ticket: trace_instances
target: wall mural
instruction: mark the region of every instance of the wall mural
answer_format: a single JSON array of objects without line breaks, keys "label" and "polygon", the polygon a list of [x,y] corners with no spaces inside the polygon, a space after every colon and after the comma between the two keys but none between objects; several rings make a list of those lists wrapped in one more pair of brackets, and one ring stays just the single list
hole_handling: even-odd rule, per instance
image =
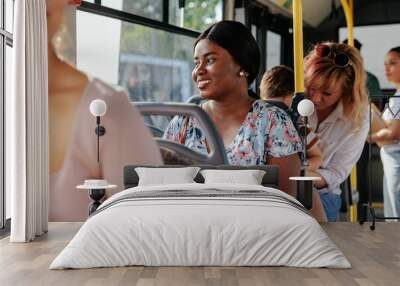
[{"label": "wall mural", "polygon": [[[161,158],[158,148],[155,143],[139,112],[130,102],[125,91],[118,89],[77,69],[68,59],[74,59],[74,52],[67,52],[68,37],[60,37],[63,25],[63,15],[76,1],[70,4],[68,0],[47,0],[48,47],[49,95],[50,193],[50,221],[84,221],[88,216],[88,207],[90,200],[86,190],[78,190],[75,186],[83,184],[85,180],[94,179],[104,179],[109,183],[118,185],[117,190],[121,190],[123,167],[128,164],[161,164]],[[97,145],[96,124],[96,117],[90,113],[90,105],[95,99],[100,99],[106,104],[106,111],[101,120],[101,124],[105,129],[104,135],[99,138],[99,145]],[[60,56],[60,51],[69,56],[65,57]]]}]

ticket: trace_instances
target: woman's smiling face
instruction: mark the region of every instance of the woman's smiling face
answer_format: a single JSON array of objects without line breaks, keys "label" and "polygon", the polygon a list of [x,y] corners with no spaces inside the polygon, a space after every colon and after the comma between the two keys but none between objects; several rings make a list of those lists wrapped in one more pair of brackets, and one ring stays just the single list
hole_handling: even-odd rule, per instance
[{"label": "woman's smiling face", "polygon": [[195,47],[194,54],[194,63],[195,67],[192,73],[192,79],[196,84],[200,92],[201,97],[208,99],[220,98],[228,93],[232,90],[236,89],[238,84],[243,82],[246,83],[246,78],[239,76],[240,67],[234,60],[227,50],[207,39],[204,39],[199,41]]}]

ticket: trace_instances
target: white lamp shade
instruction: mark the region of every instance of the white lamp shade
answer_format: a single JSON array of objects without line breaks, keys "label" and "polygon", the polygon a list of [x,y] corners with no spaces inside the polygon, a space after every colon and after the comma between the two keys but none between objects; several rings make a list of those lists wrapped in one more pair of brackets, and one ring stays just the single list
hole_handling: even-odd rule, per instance
[{"label": "white lamp shade", "polygon": [[90,104],[90,112],[95,116],[104,116],[107,110],[107,106],[104,100],[100,99],[94,99]]},{"label": "white lamp shade", "polygon": [[312,101],[308,99],[304,99],[300,101],[297,108],[298,111],[301,116],[305,116],[307,117],[313,114],[314,110],[314,105]]}]

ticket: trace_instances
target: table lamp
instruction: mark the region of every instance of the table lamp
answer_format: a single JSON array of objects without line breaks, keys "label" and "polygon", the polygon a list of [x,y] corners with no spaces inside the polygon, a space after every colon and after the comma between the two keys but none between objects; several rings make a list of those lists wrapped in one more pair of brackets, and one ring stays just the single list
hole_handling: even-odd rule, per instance
[{"label": "table lamp", "polygon": [[297,110],[300,115],[303,119],[304,125],[299,132],[303,142],[303,150],[301,158],[301,172],[299,177],[290,177],[291,180],[295,180],[297,183],[297,198],[307,209],[311,209],[312,206],[313,181],[321,179],[318,177],[310,177],[306,176],[306,168],[309,164],[307,158],[307,138],[308,132],[307,128],[308,122],[308,117],[312,115],[314,111],[314,105],[312,101],[308,99],[303,99],[298,103]]},{"label": "table lamp", "polygon": [[299,103],[297,107],[298,112],[302,118],[303,120],[304,125],[300,128],[300,136],[302,137],[303,145],[302,164],[301,172],[301,176],[305,176],[305,170],[308,165],[307,154],[307,149],[308,121],[308,117],[312,115],[314,111],[314,105],[312,101],[308,99],[304,99],[299,102]]},{"label": "table lamp", "polygon": [[92,115],[96,117],[96,127],[95,132],[97,136],[97,160],[99,163],[99,137],[104,135],[106,131],[104,127],[100,125],[100,117],[105,115],[105,114],[107,110],[107,106],[104,100],[100,99],[94,99],[90,104],[90,111]]}]

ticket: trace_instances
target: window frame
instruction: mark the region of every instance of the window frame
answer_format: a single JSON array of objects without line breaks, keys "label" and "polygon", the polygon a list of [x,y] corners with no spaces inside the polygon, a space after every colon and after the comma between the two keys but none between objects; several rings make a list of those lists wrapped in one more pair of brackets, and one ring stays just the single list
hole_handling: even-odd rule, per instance
[{"label": "window frame", "polygon": [[95,0],[95,3],[91,3],[86,1],[82,1],[81,5],[77,8],[78,10],[98,15],[112,18],[126,22],[141,25],[152,28],[190,37],[197,38],[201,33],[190,29],[184,28],[178,26],[172,25],[168,23],[169,19],[169,0],[163,0],[163,12],[162,21],[160,21],[137,15],[132,13],[111,8],[107,7],[101,5],[101,0]]},{"label": "window frame", "polygon": [[[6,200],[5,177],[5,136],[4,134],[6,126],[5,119],[5,104],[6,82],[6,50],[7,46],[13,48],[13,34],[6,30],[6,10],[5,4],[6,0],[1,0],[0,5],[1,5],[0,10],[1,15],[0,28],[0,62],[2,63],[0,69],[1,69],[0,78],[0,116],[1,120],[0,129],[0,237],[8,234],[10,230],[10,219],[6,219]],[[14,6],[15,1],[12,1]],[[14,9],[11,10],[14,12]]]}]

